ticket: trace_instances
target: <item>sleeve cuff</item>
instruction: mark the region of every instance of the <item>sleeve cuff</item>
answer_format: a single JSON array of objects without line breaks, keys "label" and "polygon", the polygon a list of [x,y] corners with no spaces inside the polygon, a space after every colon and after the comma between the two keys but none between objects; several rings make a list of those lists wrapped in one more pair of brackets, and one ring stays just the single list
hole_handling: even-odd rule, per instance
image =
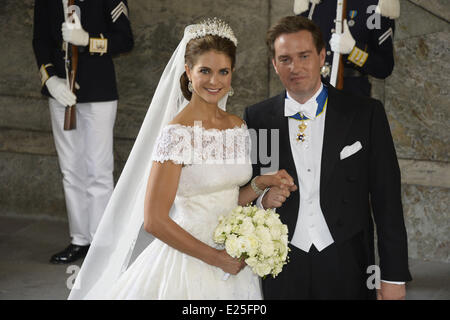
[{"label": "sleeve cuff", "polygon": [[41,87],[43,87],[48,79],[53,76],[57,74],[56,73],[54,65],[51,63],[47,64],[42,64],[39,70],[39,72],[41,83]]},{"label": "sleeve cuff", "polygon": [[369,54],[363,50],[360,49],[356,46],[355,46],[348,56],[348,61],[349,61],[360,67],[362,67],[366,62],[368,58]]},{"label": "sleeve cuff", "polygon": [[[256,206],[261,209],[265,210],[265,209],[262,204],[262,200],[265,195],[270,189],[271,188],[266,188],[262,194],[257,198],[256,202]],[[276,208],[272,209],[276,212]]]}]

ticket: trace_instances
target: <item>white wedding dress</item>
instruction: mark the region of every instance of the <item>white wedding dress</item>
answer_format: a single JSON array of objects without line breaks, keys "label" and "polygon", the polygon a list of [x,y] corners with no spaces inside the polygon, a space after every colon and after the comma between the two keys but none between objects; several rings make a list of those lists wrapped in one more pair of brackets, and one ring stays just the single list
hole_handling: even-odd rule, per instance
[{"label": "white wedding dress", "polygon": [[[239,187],[247,183],[251,177],[252,170],[249,152],[250,139],[247,127],[244,125],[227,130],[207,129],[198,126],[190,127],[179,125],[168,125],[164,127],[155,145],[152,160],[162,162],[170,160],[176,163],[183,163],[178,188],[171,215],[172,219],[193,236],[207,244],[216,247],[213,241],[213,233],[218,223],[218,216],[227,214],[238,205]],[[109,299],[262,299],[260,280],[247,266],[236,275],[231,275],[227,280],[223,280],[224,271],[179,251],[155,238],[119,278],[107,295]],[[161,185],[165,182],[160,180]]]}]

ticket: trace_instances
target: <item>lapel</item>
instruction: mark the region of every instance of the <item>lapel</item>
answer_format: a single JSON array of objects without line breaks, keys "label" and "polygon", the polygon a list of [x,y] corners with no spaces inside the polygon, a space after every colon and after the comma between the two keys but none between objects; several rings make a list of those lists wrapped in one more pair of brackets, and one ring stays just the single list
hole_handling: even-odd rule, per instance
[{"label": "lapel", "polygon": [[[273,105],[270,114],[273,120],[271,122],[271,128],[279,129],[279,150],[278,154],[279,158],[279,168],[285,169],[289,175],[293,178],[295,184],[299,186],[297,171],[293,158],[289,134],[289,130],[288,117],[284,117],[284,106],[286,93],[284,90],[281,95],[279,95]],[[297,212],[299,208],[300,194],[298,189],[289,197],[289,201],[286,201],[285,205],[284,205],[276,211],[281,215],[283,223],[287,224],[289,231],[289,240],[291,240],[295,229],[298,216]]]},{"label": "lapel", "polygon": [[328,87],[328,102],[326,114],[321,162],[320,195],[321,199],[324,199],[324,191],[331,177],[337,162],[340,160],[340,152],[344,145],[345,141],[351,122],[355,115],[356,110],[343,95],[330,85]]},{"label": "lapel", "polygon": [[285,90],[283,93],[278,96],[276,101],[273,105],[271,114],[274,120],[272,129],[275,128],[279,129],[279,168],[285,168],[287,172],[291,175],[294,181],[298,186],[298,180],[297,173],[295,165],[293,158],[289,135],[289,130],[288,117],[285,117],[284,112],[284,105],[286,94]]}]

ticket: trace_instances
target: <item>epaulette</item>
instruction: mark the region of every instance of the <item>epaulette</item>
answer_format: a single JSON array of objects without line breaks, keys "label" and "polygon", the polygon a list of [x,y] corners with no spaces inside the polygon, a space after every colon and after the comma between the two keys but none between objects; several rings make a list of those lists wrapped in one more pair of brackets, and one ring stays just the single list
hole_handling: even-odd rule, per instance
[{"label": "epaulette", "polygon": [[382,15],[391,19],[395,19],[399,18],[400,14],[400,4],[399,0],[379,0],[379,1],[378,5],[376,9],[376,13],[378,13]]}]

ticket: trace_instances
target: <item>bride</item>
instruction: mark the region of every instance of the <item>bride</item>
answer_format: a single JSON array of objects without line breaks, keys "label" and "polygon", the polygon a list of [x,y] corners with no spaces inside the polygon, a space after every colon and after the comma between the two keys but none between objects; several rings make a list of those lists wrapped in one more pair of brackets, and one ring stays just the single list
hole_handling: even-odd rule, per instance
[{"label": "bride", "polygon": [[[227,96],[232,95],[231,80],[235,65],[237,41],[230,27],[221,20],[214,19],[186,27],[183,38],[164,71],[135,144],[102,220],[93,242],[68,299],[262,299],[259,279],[243,262],[228,255],[225,250],[215,246],[212,236],[220,215],[225,215],[237,206],[252,202],[267,188],[273,186],[284,187],[293,180],[283,171],[270,175],[256,177],[246,186],[252,175],[250,156],[250,138],[246,125],[240,118],[225,111]],[[129,267],[128,264],[142,224],[155,238]],[[223,280],[224,273],[232,274],[227,280]]]}]

